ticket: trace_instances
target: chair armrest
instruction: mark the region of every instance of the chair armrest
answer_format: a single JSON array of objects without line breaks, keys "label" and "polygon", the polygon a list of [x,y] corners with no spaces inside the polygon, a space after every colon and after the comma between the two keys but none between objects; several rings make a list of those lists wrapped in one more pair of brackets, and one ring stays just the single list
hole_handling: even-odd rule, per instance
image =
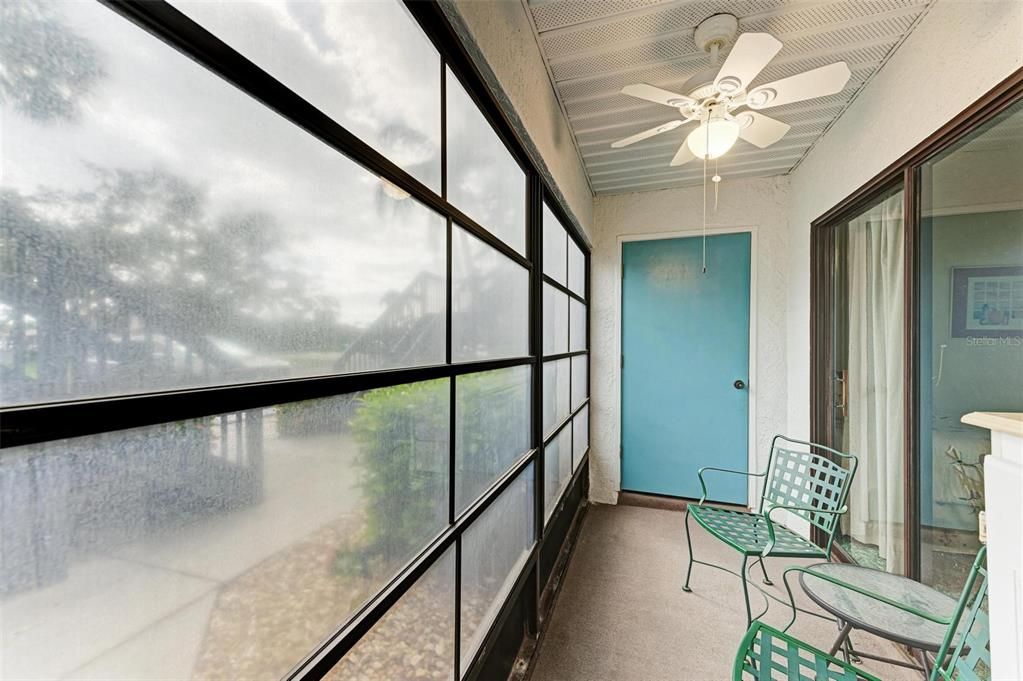
[{"label": "chair armrest", "polygon": [[952,623],[954,615],[945,617],[925,611],[854,585],[848,583],[831,576],[814,571],[811,567],[793,566],[783,571],[783,580],[793,609],[792,617],[783,631],[787,631],[795,621],[796,615],[796,608],[792,590],[788,579],[789,573],[794,572],[804,573],[872,599],[886,604],[913,615],[946,626]]},{"label": "chair armrest", "polygon": [[707,495],[707,490],[704,478],[704,473],[710,471],[734,474],[742,475],[748,477],[764,477],[767,473],[753,473],[746,471],[707,466],[709,467],[701,467],[698,471],[698,476],[702,491],[702,495],[697,505],[702,505],[706,499]]},{"label": "chair armrest", "polygon": [[807,506],[791,505],[771,505],[771,507],[762,511],[765,521],[768,533],[768,541],[761,553],[762,556],[767,557],[774,548],[776,541],[776,536],[774,527],[774,523],[770,517],[773,512],[780,509],[790,511],[802,511],[825,514],[840,515],[845,513],[848,509],[844,504],[840,509],[832,510],[826,510]]}]

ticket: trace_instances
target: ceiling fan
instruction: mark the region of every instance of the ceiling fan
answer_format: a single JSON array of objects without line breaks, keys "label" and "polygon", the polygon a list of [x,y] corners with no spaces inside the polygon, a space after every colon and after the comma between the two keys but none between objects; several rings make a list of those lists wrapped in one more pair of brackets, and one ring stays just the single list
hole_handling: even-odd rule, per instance
[{"label": "ceiling fan", "polygon": [[763,149],[781,139],[792,126],[757,112],[761,110],[836,93],[844,89],[851,73],[845,62],[837,62],[750,89],[750,84],[782,48],[782,43],[768,33],[744,33],[739,36],[721,67],[717,68],[718,52],[736,36],[738,19],[730,14],[716,14],[703,21],[695,31],[696,44],[711,54],[711,66],[692,77],[681,88],[683,95],[643,83],[627,85],[621,93],[677,109],[682,118],[670,121],[612,143],[612,148],[621,148],[696,121],[700,125],[691,132],[670,163],[674,167],[696,159],[714,159],[726,153],[739,137]]}]

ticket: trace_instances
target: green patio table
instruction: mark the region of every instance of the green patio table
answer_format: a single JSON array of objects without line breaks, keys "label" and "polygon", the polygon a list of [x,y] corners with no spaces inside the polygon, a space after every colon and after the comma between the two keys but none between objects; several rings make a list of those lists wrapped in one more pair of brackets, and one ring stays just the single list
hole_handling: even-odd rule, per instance
[{"label": "green patio table", "polygon": [[[920,670],[926,673],[930,672],[927,656],[922,654],[923,665],[914,665],[905,661],[881,657],[854,650],[849,636],[853,629],[862,630],[917,651],[938,652],[948,628],[947,625],[931,621],[815,576],[808,572],[800,572],[800,583],[807,596],[823,609],[838,619],[840,632],[828,654],[834,656],[841,648],[848,663],[853,655]],[[807,569],[902,603],[913,608],[944,617],[952,617],[957,605],[956,600],[926,585],[903,576],[857,565],[838,563],[817,563]]]}]

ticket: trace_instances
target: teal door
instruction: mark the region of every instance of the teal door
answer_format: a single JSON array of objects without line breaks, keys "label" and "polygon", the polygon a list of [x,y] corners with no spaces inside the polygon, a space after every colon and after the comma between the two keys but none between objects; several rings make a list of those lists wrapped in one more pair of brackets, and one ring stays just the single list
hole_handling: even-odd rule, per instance
[{"label": "teal door", "polygon": [[[696,472],[703,465],[748,470],[748,380],[750,305],[750,233],[737,233],[707,237],[707,273],[702,273],[702,239],[698,237],[629,242],[623,244],[622,321],[622,484],[623,490],[691,498],[702,496]],[[711,500],[739,504],[747,504],[746,478],[719,474],[708,479]]]}]

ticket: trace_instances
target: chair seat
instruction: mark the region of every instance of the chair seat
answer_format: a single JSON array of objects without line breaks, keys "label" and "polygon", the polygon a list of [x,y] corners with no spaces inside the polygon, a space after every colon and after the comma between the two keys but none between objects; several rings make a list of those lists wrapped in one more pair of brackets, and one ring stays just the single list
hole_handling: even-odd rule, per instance
[{"label": "chair seat", "polygon": [[[689,512],[705,530],[745,555],[760,555],[768,543],[769,537],[766,518],[761,514],[703,505],[693,505],[689,506]],[[775,544],[769,555],[783,557],[827,557],[826,553],[816,545],[781,524],[774,522]]]}]

